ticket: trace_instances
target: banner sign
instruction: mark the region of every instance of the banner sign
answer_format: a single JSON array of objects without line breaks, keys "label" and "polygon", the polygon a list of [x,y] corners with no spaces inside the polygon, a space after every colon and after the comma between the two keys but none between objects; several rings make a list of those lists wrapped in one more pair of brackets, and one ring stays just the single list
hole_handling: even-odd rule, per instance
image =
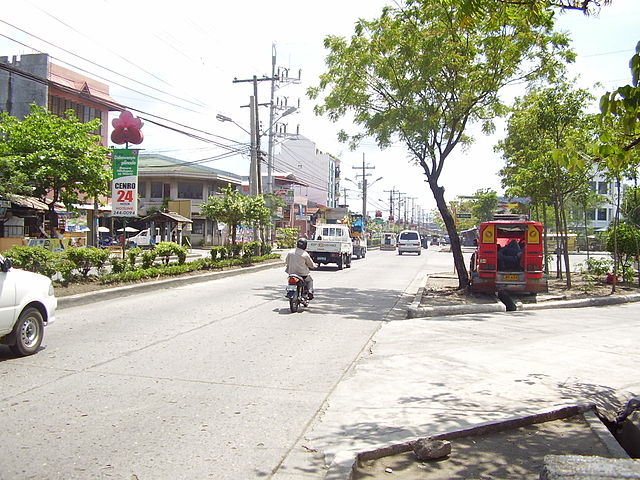
[{"label": "banner sign", "polygon": [[112,197],[112,215],[118,217],[133,217],[137,216],[138,178],[137,174],[138,168],[138,150],[122,149],[112,149],[113,160],[112,164],[113,170]]}]

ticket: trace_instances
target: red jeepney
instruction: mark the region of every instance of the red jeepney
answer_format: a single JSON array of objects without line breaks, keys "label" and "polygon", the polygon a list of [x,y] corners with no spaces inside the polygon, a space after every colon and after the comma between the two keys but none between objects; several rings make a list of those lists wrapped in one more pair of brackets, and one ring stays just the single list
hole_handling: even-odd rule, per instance
[{"label": "red jeepney", "polygon": [[479,235],[477,248],[472,257],[470,268],[471,272],[470,287],[472,291],[481,292],[491,292],[508,291],[518,293],[535,293],[548,291],[547,277],[543,270],[543,228],[540,222],[524,220],[496,220],[481,223],[479,230]]}]

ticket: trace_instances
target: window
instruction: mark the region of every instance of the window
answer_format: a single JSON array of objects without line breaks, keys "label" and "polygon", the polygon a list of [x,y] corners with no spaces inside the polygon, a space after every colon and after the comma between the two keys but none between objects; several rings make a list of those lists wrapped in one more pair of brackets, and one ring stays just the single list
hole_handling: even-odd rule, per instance
[{"label": "window", "polygon": [[607,209],[603,208],[599,208],[597,211],[597,220],[601,220],[606,221],[607,219]]},{"label": "window", "polygon": [[151,182],[151,193],[150,198],[155,199],[162,199],[163,197],[163,186],[162,182]]},{"label": "window", "polygon": [[589,181],[589,190],[593,192],[597,191],[596,190],[596,182],[594,181]]},{"label": "window", "polygon": [[595,220],[596,218],[596,210],[594,209],[590,209],[587,214],[587,218],[590,220]]},{"label": "window", "polygon": [[403,232],[400,237],[400,239],[405,240],[419,240],[419,238],[417,232]]},{"label": "window", "polygon": [[598,193],[601,194],[608,194],[609,192],[608,186],[608,182],[598,182]]},{"label": "window", "polygon": [[139,198],[144,199],[146,196],[146,182],[140,182],[139,180],[138,185],[138,194]]},{"label": "window", "polygon": [[203,196],[203,185],[200,183],[196,183],[178,182],[178,199],[197,199],[201,200]]},{"label": "window", "polygon": [[204,228],[205,220],[203,219],[195,219],[192,225],[192,233],[196,235],[202,235],[204,232]]}]

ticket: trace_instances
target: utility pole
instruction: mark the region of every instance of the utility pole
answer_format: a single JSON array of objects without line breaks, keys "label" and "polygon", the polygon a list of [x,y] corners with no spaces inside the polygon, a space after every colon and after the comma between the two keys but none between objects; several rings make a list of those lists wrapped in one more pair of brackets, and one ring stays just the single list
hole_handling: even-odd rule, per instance
[{"label": "utility pole", "polygon": [[371,175],[370,173],[366,173],[366,170],[375,169],[375,166],[367,166],[365,162],[365,155],[363,151],[362,160],[362,167],[352,167],[352,169],[362,169],[362,174],[355,175],[356,177],[361,176],[363,180],[362,184],[363,198],[362,210],[363,224],[364,226],[366,223],[366,216],[367,194],[367,179],[366,177]]},{"label": "utility pole", "polygon": [[388,193],[389,193],[389,203],[390,205],[389,216],[394,218],[394,222],[395,222],[394,209],[394,202],[396,191],[394,186],[392,190],[386,190],[383,192]]},{"label": "utility pole", "polygon": [[270,104],[258,104],[258,82],[263,81],[272,81],[273,79],[269,77],[258,78],[254,74],[251,79],[240,79],[234,78],[233,83],[244,83],[251,82],[253,85],[253,95],[250,99],[249,109],[250,107],[251,143],[251,156],[250,179],[250,194],[254,196],[262,193],[262,184],[260,159],[261,161],[260,148],[259,117],[258,106],[265,106]]},{"label": "utility pole", "polygon": [[267,193],[273,193],[273,150],[274,144],[275,112],[276,108],[275,97],[278,82],[289,83],[300,83],[301,71],[300,71],[297,79],[288,77],[288,70],[284,70],[286,74],[285,76],[280,74],[280,68],[276,73],[276,48],[275,44],[272,44],[272,64],[271,85],[270,108],[270,114],[268,134],[268,147],[267,170]]}]

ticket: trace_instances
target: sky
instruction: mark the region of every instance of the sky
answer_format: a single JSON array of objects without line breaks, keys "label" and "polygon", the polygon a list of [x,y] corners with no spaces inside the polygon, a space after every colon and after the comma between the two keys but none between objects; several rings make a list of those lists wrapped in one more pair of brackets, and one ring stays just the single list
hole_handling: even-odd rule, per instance
[{"label": "sky", "polygon": [[[351,36],[356,20],[376,18],[389,0],[362,0],[310,2],[302,0],[223,2],[219,0],[184,0],[176,2],[105,0],[7,0],[0,23],[0,56],[43,52],[51,55],[54,62],[93,77],[109,85],[111,96],[118,102],[139,111],[139,115],[167,123],[167,119],[220,137],[208,136],[228,148],[204,142],[146,123],[143,129],[145,139],[141,146],[146,153],[158,153],[189,161],[217,158],[240,144],[248,144],[249,96],[253,94],[251,83],[233,81],[271,75],[273,49],[278,67],[286,68],[299,81],[280,86],[275,96],[300,109],[282,120],[290,133],[298,132],[316,143],[318,149],[342,159],[342,175],[356,182],[364,160],[369,168],[368,211],[388,209],[390,189],[402,192],[426,212],[436,207],[421,168],[410,163],[402,144],[381,151],[372,140],[366,140],[353,152],[337,140],[338,130],[356,131],[346,119],[335,123],[313,113],[314,102],[304,95],[308,87],[317,85],[327,53],[322,44],[327,35]],[[556,29],[568,32],[578,57],[568,70],[576,85],[592,91],[595,97],[630,82],[628,62],[640,37],[640,0],[613,0],[613,5],[602,8],[598,15],[587,17],[578,12],[559,13]],[[496,134],[484,136],[473,126],[470,131],[476,142],[466,150],[458,147],[446,161],[440,184],[444,186],[447,200],[454,200],[456,195],[470,195],[480,188],[491,188],[502,194],[498,172],[504,163],[492,148],[504,135],[504,120],[496,121]],[[242,175],[248,175],[249,158],[237,154],[203,164]],[[343,181],[351,209],[359,210],[358,187],[352,182]],[[270,81],[259,82],[258,101],[264,103],[270,100]],[[268,108],[262,106],[259,113],[264,130],[268,124]],[[524,93],[519,86],[503,93],[509,99]],[[234,123],[216,121],[218,113],[233,119]],[[597,109],[596,100],[590,108]]]}]

